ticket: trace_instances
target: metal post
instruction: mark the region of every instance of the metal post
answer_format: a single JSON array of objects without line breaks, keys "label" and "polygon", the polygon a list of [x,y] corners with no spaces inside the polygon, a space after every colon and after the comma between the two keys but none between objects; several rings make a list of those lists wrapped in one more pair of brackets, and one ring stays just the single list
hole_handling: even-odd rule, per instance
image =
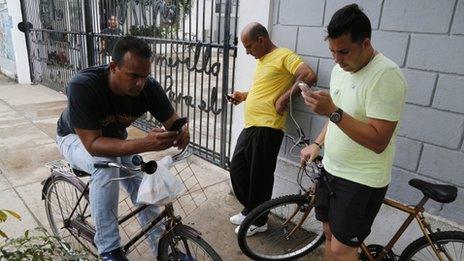
[{"label": "metal post", "polygon": [[85,29],[86,40],[88,67],[95,65],[95,50],[93,42],[93,29],[92,16],[92,12],[91,1],[83,0],[84,5],[84,9]]},{"label": "metal post", "polygon": [[[223,69],[222,92],[221,97],[227,94],[228,88],[229,66],[229,59],[230,37],[230,28],[231,8],[232,0],[226,0],[225,10],[225,14],[223,46]],[[222,108],[223,108],[221,120],[221,138],[220,159],[220,163],[221,167],[226,168],[226,152],[227,130],[227,111],[228,105],[226,99],[222,98]]]},{"label": "metal post", "polygon": [[28,58],[29,67],[30,75],[30,79],[32,84],[34,84],[36,83],[34,77],[33,68],[31,58],[30,46],[29,31],[30,33],[27,18],[26,10],[26,6],[24,2],[24,0],[20,0],[20,4],[22,16],[23,23],[25,24],[25,36],[26,46]]}]

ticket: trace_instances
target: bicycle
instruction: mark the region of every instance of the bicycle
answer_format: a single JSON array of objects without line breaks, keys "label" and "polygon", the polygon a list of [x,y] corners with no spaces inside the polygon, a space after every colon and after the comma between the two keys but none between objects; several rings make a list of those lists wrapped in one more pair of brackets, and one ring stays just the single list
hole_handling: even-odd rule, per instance
[{"label": "bicycle", "polygon": [[[328,176],[324,171],[320,155],[314,162],[304,167],[300,167],[297,176],[297,183],[301,189],[299,194],[288,195],[273,199],[262,204],[249,213],[241,225],[238,234],[238,243],[243,253],[254,260],[290,260],[307,255],[319,246],[325,239],[322,228],[322,224],[316,220],[313,211],[316,199],[315,193],[318,187],[323,184],[329,186],[327,182]],[[456,231],[433,231],[423,215],[425,203],[430,199],[444,204],[453,202],[457,196],[457,188],[453,186],[433,184],[419,179],[410,179],[409,184],[423,193],[423,197],[418,204],[410,207],[390,199],[385,198],[383,203],[398,210],[409,214],[404,222],[390,240],[386,246],[362,244],[360,248],[359,260],[402,260],[464,260],[464,232]],[[424,235],[409,244],[399,256],[395,255],[392,250],[393,246],[411,223],[415,219]],[[262,219],[268,217],[268,231],[247,237],[247,232],[251,225]],[[308,144],[308,140],[300,135],[300,139],[296,142],[292,139],[295,145]],[[309,185],[303,186],[303,177],[308,177]],[[333,193],[328,186],[331,195]]]},{"label": "bicycle", "polygon": [[[53,234],[61,238],[71,247],[70,252],[83,249],[97,257],[96,247],[93,241],[95,233],[95,227],[90,214],[89,191],[89,181],[85,182],[81,178],[90,177],[90,174],[80,170],[71,168],[70,171],[55,167],[51,167],[51,175],[43,181],[42,198],[45,202],[46,214]],[[182,224],[181,217],[175,214],[173,204],[169,203],[159,215],[154,217],[134,236],[121,248],[128,254],[147,237],[152,228],[160,224],[164,225],[165,230],[159,242],[157,260],[189,260],[223,260],[206,241],[201,238],[201,233],[189,226]],[[142,172],[156,175],[157,163],[153,161],[143,162],[142,156],[133,157],[133,162],[136,167],[130,167],[114,162],[98,162],[93,165],[98,168],[118,168],[130,172]],[[117,218],[120,226],[150,205],[141,205],[132,210],[127,214]],[[179,162],[187,157],[184,151],[172,157],[174,162]],[[131,178],[140,174],[134,174],[125,178]],[[117,181],[123,178],[115,178],[111,181]]]}]

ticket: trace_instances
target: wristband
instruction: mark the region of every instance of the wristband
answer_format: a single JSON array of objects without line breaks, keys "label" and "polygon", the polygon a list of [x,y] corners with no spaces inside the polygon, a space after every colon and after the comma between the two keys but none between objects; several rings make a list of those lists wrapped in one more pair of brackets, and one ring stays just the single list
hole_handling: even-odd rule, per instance
[{"label": "wristband", "polygon": [[316,142],[314,142],[312,143],[316,145],[321,149],[322,149],[322,145]]}]

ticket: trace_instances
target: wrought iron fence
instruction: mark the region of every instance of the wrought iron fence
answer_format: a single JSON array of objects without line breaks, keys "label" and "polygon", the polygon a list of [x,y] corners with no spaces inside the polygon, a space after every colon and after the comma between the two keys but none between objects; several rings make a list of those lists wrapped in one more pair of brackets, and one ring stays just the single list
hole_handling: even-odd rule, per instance
[{"label": "wrought iron fence", "polygon": [[[178,114],[188,117],[191,136],[191,144],[197,155],[227,169],[230,156],[231,122],[232,110],[223,95],[233,90],[237,38],[238,0],[21,0],[30,61],[31,74],[33,82],[41,83],[51,88],[65,92],[66,83],[77,71],[90,66],[108,63],[111,58],[111,50],[117,40],[124,35],[132,35],[145,39],[150,45],[154,54],[151,74],[161,83]],[[146,131],[159,124],[148,114],[135,121],[134,126]]]}]

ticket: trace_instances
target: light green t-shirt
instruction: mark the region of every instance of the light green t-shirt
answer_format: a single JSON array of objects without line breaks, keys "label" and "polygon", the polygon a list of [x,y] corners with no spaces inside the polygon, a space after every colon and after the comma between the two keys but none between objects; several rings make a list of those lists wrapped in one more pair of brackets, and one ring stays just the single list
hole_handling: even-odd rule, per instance
[{"label": "light green t-shirt", "polygon": [[325,139],[325,147],[323,163],[326,170],[333,175],[355,182],[372,187],[383,187],[389,184],[391,177],[391,170],[394,158],[396,137],[405,102],[407,85],[401,70],[394,62],[379,53],[362,69],[354,73],[344,71],[338,64],[332,70],[330,85],[330,94],[335,104],[358,121],[367,122],[368,118],[380,119],[399,122],[388,145],[382,153],[378,154],[354,141],[345,134],[336,124],[329,122]]}]

